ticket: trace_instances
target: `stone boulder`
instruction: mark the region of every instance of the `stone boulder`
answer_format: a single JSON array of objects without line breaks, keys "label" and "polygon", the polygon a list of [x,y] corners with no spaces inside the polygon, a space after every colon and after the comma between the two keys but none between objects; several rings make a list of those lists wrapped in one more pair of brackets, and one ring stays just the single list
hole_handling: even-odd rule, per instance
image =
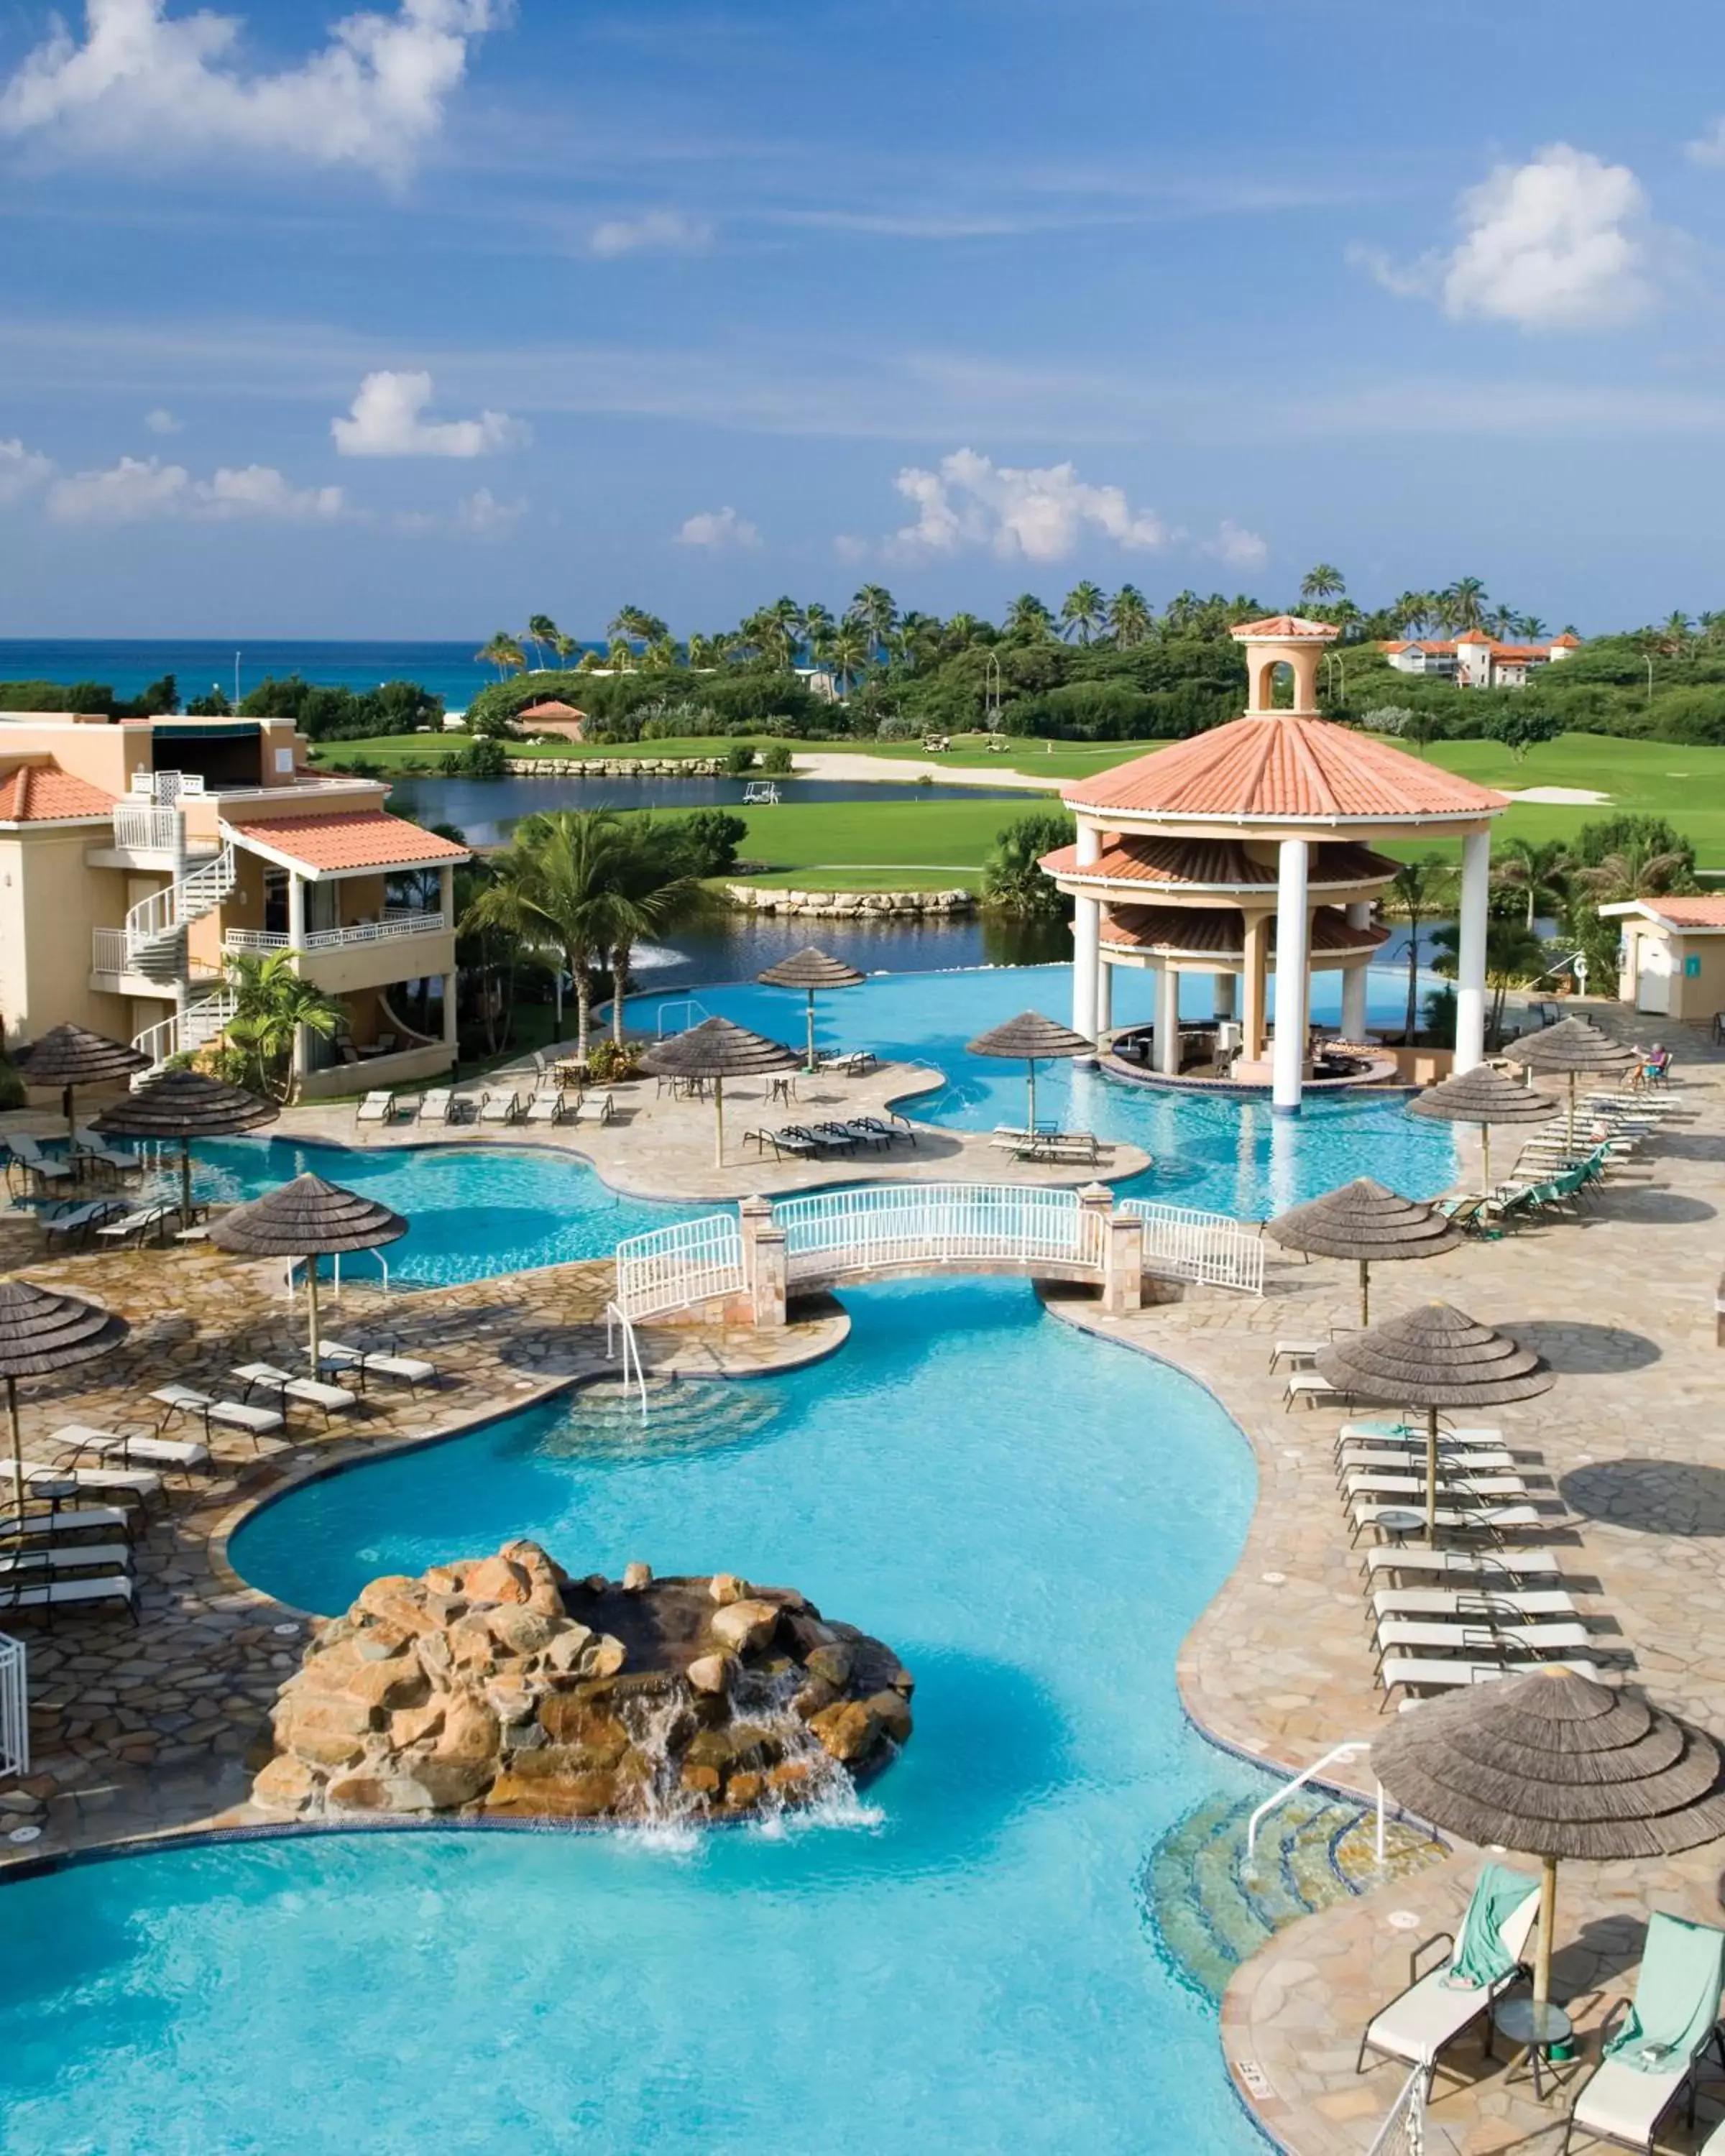
[{"label": "stone boulder", "polygon": [[274,1815],[320,1817],[357,1814],[582,1821],[728,1819],[806,1804],[882,1768],[911,1735],[912,1678],[883,1643],[822,1614],[796,1590],[755,1586],[736,1574],[659,1578],[639,1561],[615,1584],[600,1573],[574,1580],[536,1543],[516,1540],[491,1556],[369,1582],[345,1616],[318,1625],[299,1671],[280,1688],[253,1787],[254,1805]]}]

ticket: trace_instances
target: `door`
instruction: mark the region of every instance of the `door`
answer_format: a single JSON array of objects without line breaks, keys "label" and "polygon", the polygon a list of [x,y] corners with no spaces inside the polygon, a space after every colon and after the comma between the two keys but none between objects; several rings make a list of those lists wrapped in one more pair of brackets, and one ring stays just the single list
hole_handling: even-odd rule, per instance
[{"label": "door", "polygon": [[1671,1009],[1671,951],[1669,943],[1664,938],[1645,937],[1638,939],[1638,950],[1635,1007],[1639,1012],[1651,1014],[1668,1014]]}]

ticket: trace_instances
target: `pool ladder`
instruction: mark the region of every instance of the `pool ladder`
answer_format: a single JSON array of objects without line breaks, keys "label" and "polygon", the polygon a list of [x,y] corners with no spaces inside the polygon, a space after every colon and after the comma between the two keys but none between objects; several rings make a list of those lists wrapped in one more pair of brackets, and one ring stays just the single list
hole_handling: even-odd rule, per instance
[{"label": "pool ladder", "polygon": [[614,1300],[605,1306],[607,1358],[618,1355],[621,1363],[621,1382],[626,1394],[632,1381],[639,1393],[640,1418],[644,1424],[649,1418],[649,1394],[634,1322]]}]

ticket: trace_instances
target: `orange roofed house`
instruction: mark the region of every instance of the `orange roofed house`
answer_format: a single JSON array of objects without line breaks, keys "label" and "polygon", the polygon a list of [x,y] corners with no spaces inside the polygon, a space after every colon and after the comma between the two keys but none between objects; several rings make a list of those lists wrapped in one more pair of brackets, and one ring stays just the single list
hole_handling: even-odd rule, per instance
[{"label": "orange roofed house", "polygon": [[1524,687],[1531,675],[1546,665],[1568,659],[1581,645],[1579,638],[1568,632],[1542,643],[1507,643],[1474,629],[1452,639],[1408,639],[1387,641],[1379,645],[1392,668],[1406,675],[1449,679],[1465,687]]},{"label": "orange roofed house", "polygon": [[[420,1081],[449,1070],[456,1055],[453,871],[465,850],[386,811],[387,787],[360,778],[315,776],[304,767],[305,745],[287,719],[105,718],[69,714],[0,714],[0,1010],[12,1041],[26,1043],[69,1019],[136,1045],[156,1065],[217,1040],[234,1009],[223,962],[235,952],[292,952],[295,967],[341,1007],[345,1023],[331,1042],[302,1033],[295,1054],[304,1093],[312,1098]],[[441,1013],[434,1033],[418,1033],[405,1017],[405,986],[431,978]]]},{"label": "orange roofed house", "polygon": [[[1075,901],[1072,1026],[1090,1039],[1111,1031],[1112,969],[1123,965],[1157,974],[1153,1045],[1157,1071],[1171,1079],[1179,1075],[1178,978],[1190,973],[1212,976],[1216,1019],[1240,1033],[1234,1083],[1269,1086],[1277,1111],[1296,1112],[1312,1065],[1307,1014],[1312,970],[1341,970],[1343,1038],[1363,1042],[1368,965],[1387,937],[1375,909],[1398,865],[1374,849],[1386,840],[1458,836],[1463,846],[1455,1069],[1471,1069],[1483,1055],[1490,826],[1507,800],[1373,737],[1321,718],[1316,706],[1320,655],[1338,632],[1331,625],[1285,614],[1235,629],[1249,669],[1248,709],[1243,716],[1065,788],[1063,798],[1077,820],[1076,844],[1046,857],[1041,865]],[[1284,669],[1292,681],[1291,708],[1275,709],[1275,688]],[[1271,1024],[1269,979],[1276,979],[1275,1024]]]}]

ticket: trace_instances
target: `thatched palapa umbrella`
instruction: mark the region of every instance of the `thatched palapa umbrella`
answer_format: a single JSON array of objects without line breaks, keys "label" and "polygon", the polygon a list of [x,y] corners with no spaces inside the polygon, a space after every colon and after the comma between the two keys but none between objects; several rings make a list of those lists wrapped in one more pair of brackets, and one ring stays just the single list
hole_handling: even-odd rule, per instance
[{"label": "thatched palapa umbrella", "polygon": [[1409,1100],[1409,1112],[1427,1118],[1475,1124],[1480,1131],[1483,1188],[1487,1193],[1493,1188],[1490,1158],[1491,1126],[1540,1124],[1548,1121],[1558,1106],[1555,1097],[1523,1086],[1490,1065],[1482,1064],[1465,1073],[1451,1076]]},{"label": "thatched palapa umbrella", "polygon": [[1656,1707],[1638,1691],[1604,1686],[1554,1663],[1549,1669],[1481,1683],[1423,1704],[1372,1745],[1373,1773],[1401,1804],[1439,1829],[1473,1841],[1537,1856],[1542,1860],[1541,1931],[1532,1994],[1539,2004],[1548,1999],[1558,1860],[1563,1858],[1636,1861],[1690,1849],[1725,1835],[1725,1779],[1719,1747],[1712,1737]]},{"label": "thatched palapa umbrella", "polygon": [[4,1378],[20,1523],[25,1485],[16,1383],[20,1378],[52,1374],[109,1353],[129,1331],[127,1322],[96,1304],[20,1279],[0,1281],[0,1375]]},{"label": "thatched palapa umbrella", "polygon": [[234,1255],[257,1259],[305,1259],[307,1266],[308,1343],[313,1377],[321,1368],[316,1260],[321,1255],[374,1249],[398,1240],[408,1231],[408,1221],[382,1204],[307,1173],[260,1198],[232,1209],[211,1226],[210,1242]]},{"label": "thatched palapa umbrella", "polygon": [[968,1053],[1006,1060],[1023,1060],[1027,1066],[1027,1127],[1033,1135],[1035,1128],[1035,1067],[1037,1061],[1095,1055],[1096,1043],[1034,1011],[1026,1011],[967,1044]]},{"label": "thatched palapa umbrella", "polygon": [[1438,1418],[1440,1409],[1476,1410],[1536,1397],[1551,1388],[1553,1375],[1538,1355],[1445,1303],[1433,1301],[1332,1345],[1316,1358],[1317,1370],[1338,1389],[1358,1399],[1394,1405],[1421,1407],[1427,1410],[1426,1532],[1428,1543],[1435,1542],[1438,1471]]},{"label": "thatched palapa umbrella", "polygon": [[79,1086],[126,1081],[149,1067],[149,1058],[134,1048],[69,1022],[53,1028],[25,1054],[18,1067],[27,1086],[61,1088],[69,1138],[75,1137],[74,1091]]},{"label": "thatched palapa umbrella", "polygon": [[1574,1150],[1576,1114],[1576,1081],[1579,1075],[1622,1070],[1637,1060],[1636,1052],[1584,1019],[1568,1018],[1505,1046],[1504,1055],[1524,1069],[1548,1075],[1563,1075],[1568,1080],[1568,1144]]},{"label": "thatched palapa umbrella", "polygon": [[757,976],[758,983],[806,992],[807,1053],[806,1069],[812,1075],[816,1069],[814,996],[817,992],[860,985],[865,978],[858,969],[811,946],[766,969]]},{"label": "thatched palapa umbrella", "polygon": [[723,1086],[726,1080],[756,1075],[796,1067],[795,1054],[782,1044],[754,1034],[720,1016],[657,1043],[645,1057],[644,1067],[655,1075],[713,1081],[716,1116],[716,1165],[724,1165]]},{"label": "thatched palapa umbrella", "polygon": [[93,1127],[102,1135],[160,1141],[177,1140],[181,1146],[182,1225],[190,1225],[192,1206],[190,1147],[195,1138],[238,1135],[275,1121],[280,1111],[273,1103],[240,1088],[188,1069],[170,1069],[149,1080],[96,1119]]},{"label": "thatched palapa umbrella", "polygon": [[1430,1205],[1400,1197],[1370,1178],[1360,1178],[1291,1209],[1266,1224],[1266,1233],[1285,1247],[1358,1263],[1361,1327],[1369,1324],[1369,1266],[1373,1262],[1424,1259],[1454,1249],[1462,1238],[1451,1222]]}]

